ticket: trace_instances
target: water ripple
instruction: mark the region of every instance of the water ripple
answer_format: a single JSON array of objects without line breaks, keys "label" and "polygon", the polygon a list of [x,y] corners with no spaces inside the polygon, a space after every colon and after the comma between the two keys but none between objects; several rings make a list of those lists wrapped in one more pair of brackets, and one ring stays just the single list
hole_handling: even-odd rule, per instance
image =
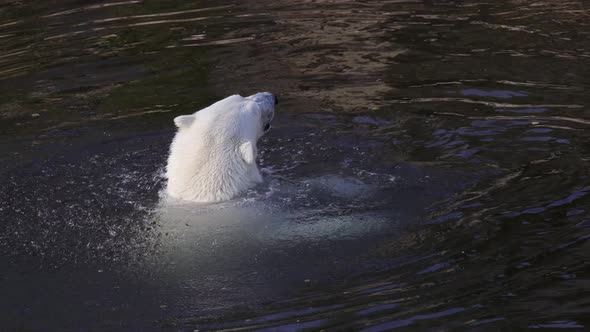
[{"label": "water ripple", "polygon": [[116,2],[93,5],[72,9],[51,14],[43,16],[41,18],[47,18],[59,16],[68,15],[85,11],[107,8],[107,7],[127,5],[142,3],[142,0],[132,0],[128,1]]}]

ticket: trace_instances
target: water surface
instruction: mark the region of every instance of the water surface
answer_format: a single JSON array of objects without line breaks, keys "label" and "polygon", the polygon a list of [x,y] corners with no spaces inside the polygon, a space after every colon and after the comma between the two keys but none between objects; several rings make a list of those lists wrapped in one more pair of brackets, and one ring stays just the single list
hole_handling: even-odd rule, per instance
[{"label": "water surface", "polygon": [[[582,1],[305,1],[58,1],[0,3],[0,222],[0,324],[8,331],[66,331],[321,330],[417,330],[588,329],[589,305],[590,114],[587,94],[590,59],[588,4]],[[234,201],[209,206],[161,204],[162,171],[174,130],[172,119],[234,93],[248,94],[270,90],[281,98],[273,130],[260,141],[260,165],[265,171],[265,182]]]}]

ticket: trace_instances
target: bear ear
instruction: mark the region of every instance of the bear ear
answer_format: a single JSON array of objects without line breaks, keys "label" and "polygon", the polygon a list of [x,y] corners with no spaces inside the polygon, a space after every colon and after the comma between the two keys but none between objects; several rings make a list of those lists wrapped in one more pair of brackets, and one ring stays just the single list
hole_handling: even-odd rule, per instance
[{"label": "bear ear", "polygon": [[255,163],[256,153],[256,148],[252,143],[248,141],[241,144],[239,148],[242,158],[246,163],[250,165]]},{"label": "bear ear", "polygon": [[175,118],[174,117],[174,122],[177,127],[181,129],[187,128],[191,126],[195,119],[195,115],[183,115]]}]

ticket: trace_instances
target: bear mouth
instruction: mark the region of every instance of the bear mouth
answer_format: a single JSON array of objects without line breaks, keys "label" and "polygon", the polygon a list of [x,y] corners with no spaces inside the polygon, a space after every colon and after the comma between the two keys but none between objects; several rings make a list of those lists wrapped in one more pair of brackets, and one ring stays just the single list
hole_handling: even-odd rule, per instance
[{"label": "bear mouth", "polygon": [[271,128],[271,127],[270,123],[266,123],[264,126],[263,130],[265,131],[263,132],[268,132]]}]

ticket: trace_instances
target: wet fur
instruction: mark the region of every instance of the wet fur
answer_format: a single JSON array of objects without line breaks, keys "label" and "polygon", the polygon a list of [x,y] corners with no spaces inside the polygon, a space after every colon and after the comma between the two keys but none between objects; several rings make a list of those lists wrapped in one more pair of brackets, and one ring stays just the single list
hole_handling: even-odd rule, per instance
[{"label": "wet fur", "polygon": [[263,180],[256,164],[257,142],[264,133],[264,126],[270,122],[274,114],[274,96],[269,93],[260,93],[249,97],[233,95],[191,115],[179,116],[175,120],[178,130],[171,145],[166,171],[168,195],[175,198],[203,203],[224,201],[234,198]]}]

